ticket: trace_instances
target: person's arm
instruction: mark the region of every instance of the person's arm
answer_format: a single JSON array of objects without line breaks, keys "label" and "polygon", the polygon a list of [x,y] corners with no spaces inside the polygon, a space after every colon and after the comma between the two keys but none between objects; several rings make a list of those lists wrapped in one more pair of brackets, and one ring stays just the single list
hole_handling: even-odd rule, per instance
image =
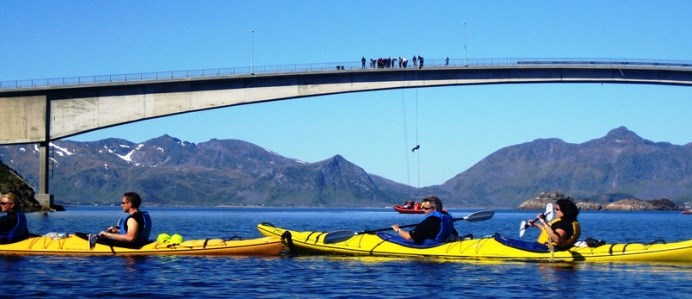
[{"label": "person's arm", "polygon": [[410,241],[414,239],[412,237],[410,233],[410,232],[404,230],[400,228],[401,227],[397,224],[393,224],[395,225],[392,225],[392,229],[396,232],[395,233],[405,239]]},{"label": "person's arm", "polygon": [[439,218],[435,217],[428,217],[420,223],[411,231],[401,230],[398,225],[393,225],[392,227],[398,235],[405,239],[409,241],[413,241],[417,243],[421,243],[425,240],[427,236],[429,231],[435,230],[435,222],[437,222],[439,226]]},{"label": "person's arm", "polygon": [[99,236],[108,238],[116,241],[125,242],[129,243],[135,241],[139,228],[137,221],[132,217],[128,217],[127,224],[128,230],[126,234],[122,234],[111,232],[106,231],[102,231]]},{"label": "person's arm", "polygon": [[533,224],[538,227],[542,230],[545,230],[549,237],[552,242],[557,244],[561,244],[564,240],[564,236],[566,235],[566,231],[564,229],[560,228],[553,229],[545,220],[545,217],[539,217],[539,221],[543,224],[541,225],[537,224]]}]

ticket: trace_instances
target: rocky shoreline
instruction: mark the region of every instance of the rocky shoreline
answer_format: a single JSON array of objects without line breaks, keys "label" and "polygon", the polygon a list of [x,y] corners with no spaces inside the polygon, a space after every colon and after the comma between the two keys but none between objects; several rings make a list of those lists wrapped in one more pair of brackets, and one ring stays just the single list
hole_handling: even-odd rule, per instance
[{"label": "rocky shoreline", "polygon": [[27,184],[25,180],[14,171],[0,161],[0,194],[13,193],[17,196],[17,207],[20,211],[27,212],[33,212],[45,210],[49,210],[48,208],[40,206],[40,205],[36,200],[34,190]]},{"label": "rocky shoreline", "polygon": [[580,210],[601,210],[624,211],[660,211],[681,210],[679,206],[668,199],[664,198],[652,200],[644,200],[633,198],[622,199],[611,203],[603,204],[598,202],[585,200],[576,200],[571,197],[567,196],[560,192],[554,191],[552,192],[542,192],[536,197],[529,199],[520,204],[516,209],[533,210],[541,210],[545,208],[546,204],[555,202],[560,199],[568,199],[574,201],[577,206]]}]

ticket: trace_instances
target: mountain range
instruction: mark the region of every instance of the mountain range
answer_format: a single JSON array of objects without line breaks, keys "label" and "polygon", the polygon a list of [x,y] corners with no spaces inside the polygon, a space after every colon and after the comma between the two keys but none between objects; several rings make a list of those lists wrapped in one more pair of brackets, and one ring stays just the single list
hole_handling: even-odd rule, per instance
[{"label": "mountain range", "polygon": [[[58,204],[113,204],[124,191],[138,191],[143,195],[146,205],[247,206],[364,207],[381,207],[436,193],[448,207],[516,207],[519,203],[544,191],[559,191],[576,198],[604,202],[627,198],[653,199],[666,198],[679,202],[692,201],[692,143],[681,145],[645,140],[623,126],[610,131],[606,136],[579,144],[567,143],[559,139],[541,139],[500,149],[442,184],[420,188],[416,188],[373,175],[339,155],[318,162],[308,163],[278,155],[270,150],[239,140],[212,140],[196,144],[165,135],[139,144],[120,139],[106,139],[92,142],[56,141],[52,144],[50,191]],[[0,145],[0,161],[12,168],[34,187],[38,185],[38,149],[36,145]]]}]

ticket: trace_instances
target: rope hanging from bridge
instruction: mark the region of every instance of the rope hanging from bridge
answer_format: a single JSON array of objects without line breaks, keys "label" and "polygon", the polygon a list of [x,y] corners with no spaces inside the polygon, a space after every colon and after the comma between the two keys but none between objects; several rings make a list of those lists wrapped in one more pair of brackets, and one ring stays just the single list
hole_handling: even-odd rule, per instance
[{"label": "rope hanging from bridge", "polygon": [[[415,107],[415,142],[416,146],[412,149],[412,153],[421,148],[418,139],[418,88],[416,88],[415,91],[415,101],[414,99]],[[420,188],[420,154],[416,152],[417,164],[417,187]]]},{"label": "rope hanging from bridge", "polygon": [[408,145],[409,147],[408,137],[407,120],[406,105],[405,90],[400,88],[401,92],[401,105],[402,117],[404,141],[405,154],[404,159],[405,157],[406,166],[407,184],[410,185],[410,169],[408,155]]},{"label": "rope hanging from bridge", "polygon": [[[406,106],[406,97],[404,89],[401,90],[401,99],[402,113],[403,127],[404,137],[405,153],[407,180],[407,184],[411,186],[409,155],[409,147],[410,149],[410,154],[417,154],[417,152],[420,148],[420,145],[418,141],[418,90],[416,87],[415,92],[415,96],[414,103],[415,107],[414,112],[414,124],[415,140],[415,144],[411,149],[409,144],[408,135],[408,118]],[[420,187],[420,154],[417,157],[417,187]]]}]

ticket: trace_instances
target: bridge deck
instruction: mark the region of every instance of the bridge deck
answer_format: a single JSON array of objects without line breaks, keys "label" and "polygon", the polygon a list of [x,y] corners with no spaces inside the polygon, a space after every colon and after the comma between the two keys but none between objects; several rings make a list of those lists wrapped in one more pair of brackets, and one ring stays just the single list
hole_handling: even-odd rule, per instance
[{"label": "bridge deck", "polygon": [[[96,86],[105,84],[143,82],[189,79],[202,79],[225,78],[232,76],[270,75],[339,71],[382,71],[392,69],[400,69],[398,63],[394,63],[392,68],[372,68],[367,61],[365,70],[362,66],[360,61],[351,61],[349,62],[340,62],[263,66],[222,68],[190,70],[153,72],[54,78],[0,81],[0,92],[34,89],[48,89],[62,87],[75,87]],[[692,68],[692,61],[662,60],[590,59],[503,58],[493,58],[489,59],[471,59],[467,60],[459,59],[433,59],[425,61],[425,68],[460,68],[497,67],[510,67],[540,65],[550,65],[564,67],[572,65],[598,65],[610,67],[625,66],[638,66],[656,68],[680,67],[685,68]],[[415,70],[411,64],[406,70]]]}]

